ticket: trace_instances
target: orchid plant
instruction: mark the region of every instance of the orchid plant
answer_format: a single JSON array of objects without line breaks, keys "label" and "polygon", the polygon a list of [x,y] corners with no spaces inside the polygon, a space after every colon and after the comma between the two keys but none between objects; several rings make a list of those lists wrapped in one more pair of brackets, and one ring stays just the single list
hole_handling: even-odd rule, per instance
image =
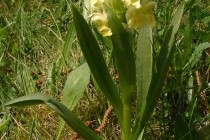
[{"label": "orchid plant", "polygon": [[[184,8],[184,2],[179,5],[167,30],[158,56],[156,62],[153,62],[153,52],[152,43],[153,39],[152,34],[152,28],[155,27],[156,23],[153,13],[156,3],[152,1],[142,0],[140,4],[139,0],[90,0],[90,7],[85,8],[90,11],[89,17],[94,26],[96,26],[98,31],[103,37],[111,40],[113,49],[114,58],[119,77],[119,85],[120,89],[118,90],[109,72],[98,43],[91,29],[92,28],[72,3],[71,8],[73,14],[73,18],[78,40],[85,58],[95,80],[104,95],[113,107],[122,130],[122,140],[136,140],[142,138],[145,126],[151,115],[162,89],[172,55],[173,51],[175,35],[179,28]],[[36,95],[29,95],[15,99],[5,104],[8,106],[31,105],[43,103],[47,104],[52,109],[58,113],[70,127],[76,131],[83,139],[96,140],[102,139],[99,135],[83,124],[81,120],[77,117],[64,105],[48,96],[34,94]],[[130,37],[133,32],[139,37],[132,38],[137,43],[130,42]],[[134,118],[132,118],[133,108],[134,102],[136,105]],[[133,96],[137,96],[137,101],[133,101]]]}]

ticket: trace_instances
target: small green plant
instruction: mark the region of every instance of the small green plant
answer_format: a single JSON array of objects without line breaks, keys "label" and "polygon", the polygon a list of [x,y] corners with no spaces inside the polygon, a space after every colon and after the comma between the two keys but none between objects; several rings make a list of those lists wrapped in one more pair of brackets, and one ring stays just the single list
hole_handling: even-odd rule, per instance
[{"label": "small green plant", "polygon": [[[119,90],[114,83],[109,72],[99,44],[91,29],[91,27],[73,4],[71,4],[71,8],[73,15],[74,25],[82,52],[87,62],[80,67],[68,77],[74,81],[66,82],[64,89],[65,98],[61,103],[46,95],[42,94],[36,94],[24,96],[10,101],[5,104],[7,106],[24,106],[42,104],[46,104],[63,118],[64,121],[82,137],[85,139],[94,140],[98,140],[102,139],[100,136],[88,127],[76,116],[72,113],[72,109],[80,99],[89,79],[89,69],[102,92],[112,106],[116,114],[120,126],[122,130],[122,140],[134,140],[141,139],[143,135],[146,123],[147,123],[153,111],[164,86],[170,63],[172,59],[175,48],[174,42],[177,34],[184,11],[185,2],[181,2],[177,7],[172,19],[166,31],[163,39],[159,42],[160,46],[160,49],[154,62],[152,26],[155,26],[155,22],[152,10],[155,6],[155,2],[142,1],[140,6],[140,0],[133,1],[129,0],[122,1],[120,0],[106,0],[104,1],[97,0],[89,2],[90,8],[86,7],[91,13],[90,17],[93,24],[97,26],[97,32],[101,34],[106,39],[110,41],[110,46],[112,49],[119,77]],[[63,56],[59,62],[58,71],[60,70],[67,55],[67,44],[63,51]],[[187,127],[184,132],[177,132],[176,135],[180,138],[184,138],[187,133],[191,133]],[[134,103],[133,98],[135,95],[137,98],[135,112],[135,116],[132,116]],[[178,122],[184,122],[181,124],[186,124],[182,117],[178,117]],[[78,89],[69,89],[68,84],[74,85]],[[63,124],[61,120],[60,127],[62,130]],[[194,62],[195,58],[192,58],[192,62],[190,64]],[[204,48],[208,48],[206,44]],[[71,96],[67,95],[71,92]],[[74,26],[69,30],[74,29]]]}]

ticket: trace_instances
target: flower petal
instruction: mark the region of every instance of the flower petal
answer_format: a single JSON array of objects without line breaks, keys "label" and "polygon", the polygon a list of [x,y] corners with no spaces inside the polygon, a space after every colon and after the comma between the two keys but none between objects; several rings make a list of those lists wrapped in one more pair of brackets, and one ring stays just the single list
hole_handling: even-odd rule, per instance
[{"label": "flower petal", "polygon": [[100,33],[101,34],[104,36],[111,36],[112,34],[112,32],[110,28],[106,26],[98,26],[98,30]]},{"label": "flower petal", "polygon": [[155,22],[154,16],[152,12],[152,10],[156,4],[155,2],[147,2],[147,3],[138,8],[137,8],[134,6],[129,6],[128,10],[127,10],[125,15],[127,22],[129,28],[134,29],[139,29],[143,27],[143,26],[147,26],[151,27],[155,26],[156,23]]},{"label": "flower petal", "polygon": [[112,34],[111,30],[108,26],[108,22],[107,15],[102,13],[94,13],[92,14],[91,15],[91,20],[93,23],[97,25],[99,33],[103,35],[104,36],[111,36]]},{"label": "flower petal", "polygon": [[98,13],[95,13],[91,14],[91,21],[99,26],[106,25],[108,25],[108,21],[107,16],[106,14]]}]

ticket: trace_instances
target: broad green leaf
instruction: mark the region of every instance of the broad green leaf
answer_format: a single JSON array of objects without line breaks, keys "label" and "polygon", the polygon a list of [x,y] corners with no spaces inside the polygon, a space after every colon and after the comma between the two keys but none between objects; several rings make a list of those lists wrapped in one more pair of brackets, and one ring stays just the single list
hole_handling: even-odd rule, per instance
[{"label": "broad green leaf", "polygon": [[10,101],[5,104],[7,106],[27,106],[32,105],[45,104],[47,105],[64,119],[65,122],[75,131],[82,137],[85,139],[90,140],[103,140],[98,135],[87,126],[77,117],[65,106],[61,103],[57,101],[49,96],[44,94],[32,94],[30,95],[29,95],[17,98]]},{"label": "broad green leaf", "polygon": [[122,102],[119,95],[118,96],[117,90],[109,73],[104,59],[96,40],[87,23],[83,17],[73,5],[71,7],[73,14],[73,18],[80,46],[91,71],[98,85],[107,99],[109,100],[113,107],[118,117],[120,124],[122,121]]},{"label": "broad green leaf", "polygon": [[62,103],[66,106],[71,110],[76,106],[79,101],[83,96],[83,93],[87,86],[89,82],[90,76],[90,71],[88,66],[87,63],[84,63],[84,64],[80,66],[73,71],[69,74],[66,82],[64,86],[63,92],[63,96]]},{"label": "broad green leaf", "polygon": [[140,118],[137,119],[135,123],[135,125],[133,129],[133,140],[137,139],[137,138],[144,128],[145,124],[148,120],[150,117],[153,110],[155,106],[162,89],[162,88],[164,85],[165,79],[169,66],[170,61],[173,54],[174,44],[175,36],[179,28],[180,23],[182,18],[185,3],[183,1],[177,8],[176,12],[174,14],[171,24],[170,24],[162,45],[157,61],[156,67],[156,71],[154,71],[146,100],[146,103],[142,105],[140,112]]},{"label": "broad green leaf", "polygon": [[[63,96],[62,103],[68,108],[72,111],[77,104],[83,96],[84,95],[83,93],[85,90],[88,84],[90,77],[90,71],[88,66],[87,63],[84,63],[84,64],[77,68],[73,71],[70,73],[64,86],[63,92]],[[59,139],[61,133],[63,129],[65,122],[62,120],[61,119],[58,129],[57,138],[55,139]]]},{"label": "broad green leaf", "polygon": [[50,99],[51,99],[50,97],[44,94],[32,94],[30,95],[29,95],[17,98],[12,100],[5,103],[5,106],[28,106],[32,105],[43,104]]},{"label": "broad green leaf", "polygon": [[148,27],[144,27],[140,30],[137,43],[136,56],[136,63],[137,81],[137,118],[140,114],[140,112],[142,105],[146,103],[146,100],[150,84],[152,76],[153,62],[153,57],[152,38],[152,29]]},{"label": "broad green leaf", "polygon": [[178,115],[175,121],[175,140],[189,140],[193,139],[191,137],[190,129],[186,121],[183,116],[179,115]]}]

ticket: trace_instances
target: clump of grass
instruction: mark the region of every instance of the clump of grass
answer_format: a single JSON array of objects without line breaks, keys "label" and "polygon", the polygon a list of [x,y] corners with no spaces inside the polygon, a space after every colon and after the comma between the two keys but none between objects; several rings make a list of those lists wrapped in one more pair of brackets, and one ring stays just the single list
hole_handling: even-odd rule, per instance
[{"label": "clump of grass", "polygon": [[[54,67],[53,63],[56,64],[56,63],[62,55],[62,45],[66,35],[66,31],[71,24],[71,16],[66,4],[65,7],[60,6],[65,2],[58,3],[51,1],[44,1],[41,0],[37,1],[0,1],[1,10],[1,14],[0,18],[1,22],[0,28],[1,30],[0,37],[1,45],[0,76],[2,80],[0,81],[1,109],[1,113],[9,118],[9,114],[5,113],[6,109],[2,106],[6,101],[16,97],[33,93],[42,93],[49,94],[57,98],[63,87],[67,74],[79,64],[80,52],[75,43],[66,59],[66,64],[57,75],[63,74],[58,78],[55,73],[56,81],[52,84],[52,72]],[[41,108],[33,108],[25,110],[20,110],[15,113],[10,111],[11,119],[11,123],[2,135],[3,139],[11,138],[12,139],[28,139],[33,119],[35,123],[33,138],[41,138],[43,137],[51,139],[55,136],[54,131],[58,122],[57,116],[51,111],[45,107],[39,106]],[[23,118],[26,122],[22,122]],[[51,119],[53,123],[49,123]],[[22,113],[21,117],[18,116]],[[50,92],[54,90],[54,93]]]}]

